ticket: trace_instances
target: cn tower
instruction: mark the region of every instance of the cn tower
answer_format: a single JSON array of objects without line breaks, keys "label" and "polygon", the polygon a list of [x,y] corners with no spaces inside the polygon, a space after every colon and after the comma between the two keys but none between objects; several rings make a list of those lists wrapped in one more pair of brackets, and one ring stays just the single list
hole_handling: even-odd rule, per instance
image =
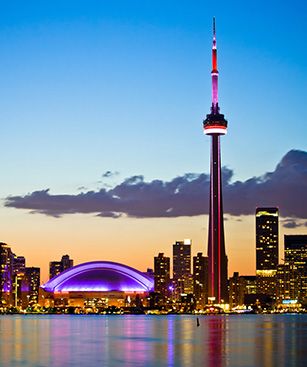
[{"label": "cn tower", "polygon": [[213,18],[213,35],[212,58],[212,70],[211,74],[212,80],[212,100],[211,111],[203,122],[204,134],[211,136],[210,184],[209,207],[208,249],[208,297],[216,303],[221,303],[228,300],[227,279],[227,274],[228,262],[225,250],[223,214],[222,189],[221,164],[220,141],[220,136],[226,134],[227,130],[227,121],[220,112],[220,108],[218,102],[218,79],[217,56],[216,39],[215,18]]}]

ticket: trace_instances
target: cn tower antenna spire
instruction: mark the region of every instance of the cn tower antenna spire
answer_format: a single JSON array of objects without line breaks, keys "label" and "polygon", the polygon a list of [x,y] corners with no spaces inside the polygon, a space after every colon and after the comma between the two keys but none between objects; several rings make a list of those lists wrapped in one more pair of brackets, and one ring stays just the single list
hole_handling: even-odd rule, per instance
[{"label": "cn tower antenna spire", "polygon": [[217,61],[217,57],[216,36],[216,30],[215,17],[213,17],[213,35],[212,56],[212,70],[211,74],[212,80],[212,108],[211,106],[212,113],[217,113],[219,112],[218,99],[218,76]]},{"label": "cn tower antenna spire", "polygon": [[215,40],[216,32],[215,21],[215,17],[213,17],[213,36]]}]

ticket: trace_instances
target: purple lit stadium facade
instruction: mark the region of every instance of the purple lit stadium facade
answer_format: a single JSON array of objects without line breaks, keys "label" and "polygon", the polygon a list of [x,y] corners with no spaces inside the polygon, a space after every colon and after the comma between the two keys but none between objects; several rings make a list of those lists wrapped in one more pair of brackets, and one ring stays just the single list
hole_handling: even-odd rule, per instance
[{"label": "purple lit stadium facade", "polygon": [[123,306],[123,302],[129,296],[131,299],[137,296],[147,296],[154,287],[154,283],[153,279],[141,272],[131,267],[118,263],[106,261],[95,261],[77,265],[63,272],[57,276],[51,279],[41,287],[46,293],[46,299],[57,299],[66,300],[66,304],[74,306],[83,306],[83,300],[93,298],[104,298],[109,300],[113,300],[112,305]]}]

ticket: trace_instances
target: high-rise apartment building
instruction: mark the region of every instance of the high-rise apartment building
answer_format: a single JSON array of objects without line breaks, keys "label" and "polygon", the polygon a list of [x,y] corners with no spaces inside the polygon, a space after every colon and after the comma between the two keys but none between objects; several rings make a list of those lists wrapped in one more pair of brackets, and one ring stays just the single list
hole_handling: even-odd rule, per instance
[{"label": "high-rise apartment building", "polygon": [[257,287],[257,293],[263,294],[271,296],[275,296],[276,292],[276,275],[278,263],[278,208],[274,207],[262,207],[256,209],[256,265]]},{"label": "high-rise apartment building", "polygon": [[14,255],[13,260],[13,294],[14,302],[13,302],[15,307],[22,306],[22,283],[25,275],[26,261],[24,256],[18,256]]},{"label": "high-rise apartment building", "polygon": [[247,305],[254,303],[256,297],[252,297],[256,294],[256,276],[246,276],[242,275],[240,276],[238,272],[234,272],[232,277],[229,278],[229,299],[230,309],[238,306]]},{"label": "high-rise apartment building", "polygon": [[164,253],[159,253],[157,257],[154,257],[154,288],[155,292],[157,292],[161,294],[164,299],[168,296],[169,292],[170,282],[170,258],[165,256],[164,257]]},{"label": "high-rise apartment building", "polygon": [[63,271],[68,269],[72,267],[73,267],[73,259],[70,259],[69,255],[63,255],[61,260]]},{"label": "high-rise apartment building", "polygon": [[186,240],[182,241],[176,241],[173,245],[173,280],[175,289],[174,289],[177,300],[181,294],[188,294],[192,293],[193,289],[193,283],[191,279],[192,275],[191,274],[191,240]]},{"label": "high-rise apartment building", "polygon": [[297,267],[292,263],[286,262],[283,264],[279,264],[277,268],[276,281],[277,286],[276,295],[276,300],[280,303],[285,299],[290,299],[294,300],[299,298],[300,290],[300,283],[301,283]]},{"label": "high-rise apartment building", "polygon": [[193,292],[195,299],[196,305],[196,309],[203,309],[204,305],[208,303],[208,257],[205,257],[201,252],[194,256],[193,259]]},{"label": "high-rise apartment building", "polygon": [[230,308],[233,308],[237,306],[243,305],[244,303],[245,284],[244,279],[241,278],[243,277],[240,277],[238,272],[234,272],[233,276],[229,278],[229,302]]},{"label": "high-rise apartment building", "polygon": [[50,279],[56,276],[62,272],[72,267],[73,267],[73,261],[74,260],[70,259],[69,255],[63,255],[61,261],[54,261],[50,262],[49,267],[49,279]]},{"label": "high-rise apartment building", "polygon": [[13,277],[13,258],[14,256],[10,248],[7,244],[0,242],[0,306],[8,306],[12,304]]},{"label": "high-rise apartment building", "polygon": [[26,267],[25,270],[25,274],[22,283],[22,292],[23,306],[24,308],[28,306],[33,306],[37,304],[39,300],[40,275],[40,268],[36,267]]},{"label": "high-rise apartment building", "polygon": [[[291,298],[295,299],[299,299],[301,301],[307,298],[307,235],[285,235],[284,238],[285,264],[289,266],[291,270],[290,274],[291,276],[291,283],[293,284],[292,289],[293,287]],[[293,290],[297,289],[297,293]],[[297,287],[294,287],[295,283]]]}]

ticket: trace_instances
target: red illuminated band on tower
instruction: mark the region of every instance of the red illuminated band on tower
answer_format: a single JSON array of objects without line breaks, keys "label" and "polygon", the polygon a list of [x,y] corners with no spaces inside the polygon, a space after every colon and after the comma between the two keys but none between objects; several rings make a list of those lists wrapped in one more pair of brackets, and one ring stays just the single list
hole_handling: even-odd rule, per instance
[{"label": "red illuminated band on tower", "polygon": [[203,123],[204,133],[211,136],[211,153],[210,176],[210,189],[209,212],[208,249],[209,275],[208,273],[208,296],[217,303],[225,302],[228,300],[227,281],[227,258],[225,250],[224,232],[223,211],[222,189],[221,168],[220,141],[220,135],[226,134],[227,130],[227,121],[220,112],[218,101],[218,79],[217,56],[216,40],[215,19],[213,19],[213,35],[212,58],[212,70],[211,74],[212,80],[212,98],[211,113],[207,115]]}]

